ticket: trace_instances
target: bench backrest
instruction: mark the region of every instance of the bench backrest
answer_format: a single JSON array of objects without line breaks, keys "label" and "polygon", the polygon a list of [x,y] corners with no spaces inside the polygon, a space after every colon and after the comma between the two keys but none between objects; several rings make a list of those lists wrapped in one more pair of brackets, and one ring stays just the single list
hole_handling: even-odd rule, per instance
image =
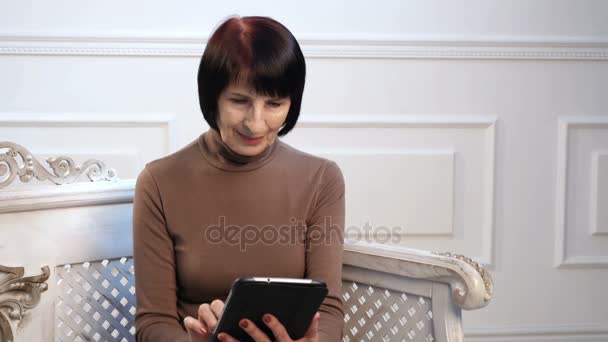
[{"label": "bench backrest", "polygon": [[[0,143],[0,149],[10,148],[2,160],[11,167],[0,170],[0,175],[8,173],[8,179],[0,183],[0,341],[134,341],[135,294],[131,228],[134,180],[117,180],[113,171],[100,162],[85,162],[89,169],[72,166],[63,175],[51,174],[22,147],[12,143]],[[343,270],[343,294],[345,314],[344,341],[462,341],[461,308],[474,309],[484,307],[492,297],[493,286],[491,277],[482,267],[468,258],[356,241],[346,241]],[[29,187],[5,187],[18,177],[26,181],[33,178],[49,179],[58,184],[66,182],[66,177],[87,172],[91,180],[104,179],[108,181]]]}]

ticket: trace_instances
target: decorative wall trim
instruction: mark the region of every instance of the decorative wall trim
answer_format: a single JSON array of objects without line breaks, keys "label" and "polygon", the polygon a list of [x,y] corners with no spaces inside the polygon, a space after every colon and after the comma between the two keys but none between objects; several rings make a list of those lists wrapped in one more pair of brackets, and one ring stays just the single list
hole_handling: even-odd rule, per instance
[{"label": "decorative wall trim", "polygon": [[416,115],[394,114],[362,114],[348,115],[326,114],[302,114],[297,123],[297,127],[314,128],[388,128],[415,127],[419,128],[430,127],[436,128],[445,127],[453,128],[458,127],[476,127],[480,128],[492,126],[496,123],[497,119],[496,115]]},{"label": "decorative wall trim", "polygon": [[600,186],[599,182],[600,180],[600,170],[599,172],[600,164],[600,158],[608,158],[608,150],[596,150],[592,152],[591,179],[591,184],[590,189],[591,193],[590,200],[590,217],[591,223],[590,227],[591,235],[596,236],[604,235],[608,235],[608,231],[603,231],[602,228],[605,228],[598,221],[598,215],[599,211],[598,204],[601,195],[598,191]]},{"label": "decorative wall trim", "polygon": [[[608,60],[608,41],[589,37],[576,37],[544,36],[534,37],[500,36],[402,35],[325,35],[319,36],[303,35],[298,38],[306,57],[315,58],[426,59],[500,59],[571,60]],[[79,35],[72,32],[40,33],[36,32],[10,33],[0,33],[0,55],[54,55],[77,56],[152,56],[175,57],[201,57],[208,36],[176,33],[172,37],[162,33],[134,36],[130,31],[113,35],[93,33]]]},{"label": "decorative wall trim", "polygon": [[178,148],[176,140],[175,127],[175,121],[173,115],[162,113],[53,113],[12,113],[4,112],[0,114],[0,127],[164,127],[167,131],[169,152],[173,152]]},{"label": "decorative wall trim", "polygon": [[554,266],[560,268],[608,267],[608,256],[582,256],[566,257],[566,209],[567,192],[566,194],[568,171],[568,136],[570,126],[577,125],[608,125],[608,117],[600,116],[578,116],[576,117],[560,117],[558,123],[557,150],[557,167],[556,184],[555,223],[556,227],[555,244]]},{"label": "decorative wall trim", "polygon": [[24,277],[24,267],[8,267],[0,265],[0,341],[13,342],[14,336],[13,329],[11,325],[11,321],[21,322],[24,316],[28,314],[30,310],[36,307],[40,301],[41,293],[47,290],[49,285],[44,282],[50,277],[50,270],[48,266],[42,267],[42,274],[34,276]]},{"label": "decorative wall trim", "polygon": [[608,267],[608,256],[572,256],[574,257],[569,257],[556,266],[560,268],[604,268]]},{"label": "decorative wall trim", "polygon": [[484,187],[485,191],[483,195],[488,207],[484,212],[482,229],[483,233],[482,253],[473,257],[483,265],[489,267],[493,266],[494,226],[494,210],[495,200],[494,195],[495,183],[495,141],[497,116],[493,115],[416,115],[382,114],[339,115],[331,114],[315,114],[309,115],[303,114],[298,122],[296,127],[309,128],[399,128],[405,127],[426,128],[481,128],[485,130],[487,141],[484,158],[486,162],[484,166]]}]

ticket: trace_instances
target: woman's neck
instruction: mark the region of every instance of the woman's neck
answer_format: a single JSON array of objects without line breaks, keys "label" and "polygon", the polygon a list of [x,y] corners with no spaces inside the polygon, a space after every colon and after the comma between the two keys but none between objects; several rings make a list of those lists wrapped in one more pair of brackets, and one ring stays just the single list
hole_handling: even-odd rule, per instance
[{"label": "woman's neck", "polygon": [[203,156],[213,165],[223,170],[230,171],[247,171],[259,168],[271,160],[275,156],[280,140],[277,138],[273,143],[260,153],[256,155],[250,156],[241,155],[232,150],[222,139],[218,130],[211,128],[199,137],[199,143]]}]

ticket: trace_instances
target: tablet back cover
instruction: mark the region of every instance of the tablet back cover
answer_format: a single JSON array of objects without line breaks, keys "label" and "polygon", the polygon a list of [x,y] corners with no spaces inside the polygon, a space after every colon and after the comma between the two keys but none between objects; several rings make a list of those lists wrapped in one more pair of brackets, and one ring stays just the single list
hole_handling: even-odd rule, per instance
[{"label": "tablet back cover", "polygon": [[[252,321],[273,341],[275,340],[272,332],[262,320],[262,314],[271,313],[283,324],[293,340],[302,338],[306,332],[314,315],[328,292],[326,285],[320,282],[316,286],[293,284],[276,284],[258,283],[247,280],[237,283],[226,302],[226,309],[223,315],[214,335],[214,341],[219,341],[216,337],[219,332],[225,332],[242,342],[255,342],[238,324],[241,319],[246,318]],[[228,305],[238,308],[237,312],[228,309]]]}]

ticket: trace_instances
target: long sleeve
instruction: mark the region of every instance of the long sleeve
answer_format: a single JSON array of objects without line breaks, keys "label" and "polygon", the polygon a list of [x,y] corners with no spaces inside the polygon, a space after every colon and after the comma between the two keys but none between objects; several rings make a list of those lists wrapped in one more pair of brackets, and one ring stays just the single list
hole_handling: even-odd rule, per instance
[{"label": "long sleeve", "polygon": [[344,313],[342,297],[342,269],[345,215],[345,186],[342,173],[336,162],[330,161],[324,171],[315,202],[314,208],[308,220],[308,227],[306,235],[306,277],[325,281],[328,287],[328,293],[319,310],[321,314],[319,325],[319,342],[338,342],[342,340],[344,324]]},{"label": "long sleeve", "polygon": [[161,196],[156,181],[146,166],[137,178],[134,196],[133,211],[133,253],[135,272],[136,301],[137,305],[135,318],[136,338],[138,342],[164,342],[189,341],[187,333],[181,325],[177,313],[177,300],[174,247],[167,229]]}]

